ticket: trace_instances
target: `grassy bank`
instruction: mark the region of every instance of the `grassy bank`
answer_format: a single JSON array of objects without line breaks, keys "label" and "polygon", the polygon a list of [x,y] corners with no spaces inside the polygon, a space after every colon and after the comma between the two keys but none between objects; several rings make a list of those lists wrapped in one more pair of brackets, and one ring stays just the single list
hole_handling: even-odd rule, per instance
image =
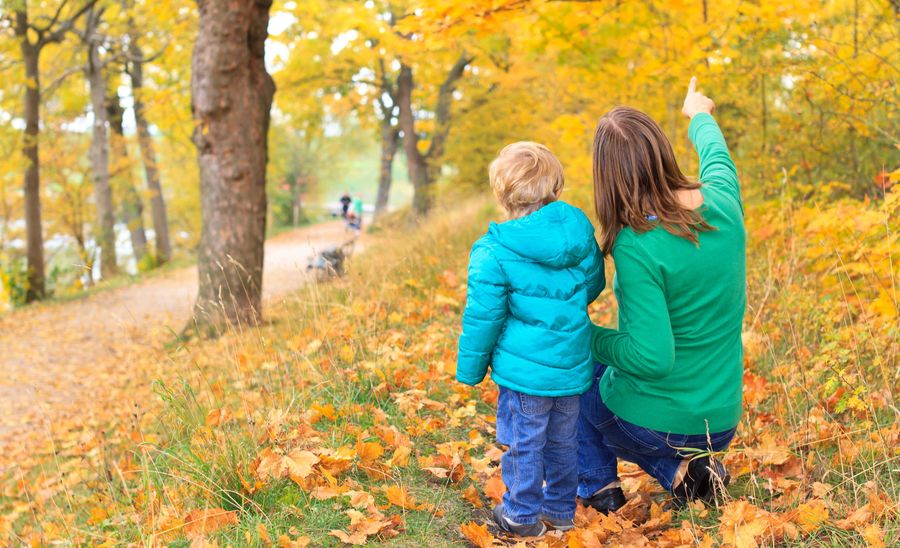
[{"label": "grassy bank", "polygon": [[[325,546],[367,542],[396,546],[488,546],[497,539],[482,525],[484,513],[502,493],[493,418],[496,390],[489,382],[474,390],[453,381],[458,324],[464,299],[467,250],[492,213],[481,201],[437,214],[415,231],[399,226],[382,230],[341,281],[306,288],[267,311],[266,325],[235,330],[214,341],[197,341],[169,350],[166,376],[155,383],[155,398],[113,424],[85,425],[84,442],[49,451],[33,465],[9,475],[0,497],[0,538],[42,544],[58,539],[77,544]],[[730,500],[719,508],[694,507],[675,512],[655,481],[625,463],[621,471],[629,505],[615,518],[580,512],[576,532],[545,538],[547,546],[732,544],[889,545],[899,542],[898,522],[897,331],[895,274],[897,199],[884,203],[838,202],[825,211],[781,199],[747,209],[750,238],[746,335],[745,413],[736,443],[726,458],[734,476]],[[596,321],[609,324],[615,313],[610,293],[591,308]]]}]

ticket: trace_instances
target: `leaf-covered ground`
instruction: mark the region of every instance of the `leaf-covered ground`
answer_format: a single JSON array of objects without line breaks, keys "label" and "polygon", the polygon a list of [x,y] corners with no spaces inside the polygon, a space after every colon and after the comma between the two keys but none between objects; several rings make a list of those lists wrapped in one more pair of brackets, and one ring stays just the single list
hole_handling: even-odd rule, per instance
[{"label": "leaf-covered ground", "polygon": [[[675,509],[656,483],[632,465],[620,467],[628,505],[614,517],[580,510],[575,531],[534,541],[500,536],[487,520],[487,511],[503,493],[494,428],[495,387],[489,382],[474,390],[453,381],[458,326],[464,297],[467,250],[492,213],[475,202],[437,215],[415,231],[403,226],[379,232],[343,281],[308,287],[269,308],[264,326],[233,331],[220,338],[157,350],[162,382],[130,412],[67,425],[66,443],[40,449],[7,474],[0,500],[0,535],[14,542],[86,544],[320,546],[375,543],[397,546],[496,546],[522,543],[538,546],[661,545],[894,545],[900,542],[898,527],[897,325],[896,272],[897,198],[882,203],[839,202],[824,210],[783,201],[747,208],[750,235],[744,417],[732,448],[725,457],[735,479],[722,506]],[[591,308],[596,322],[612,322],[615,301],[607,293]]]}]

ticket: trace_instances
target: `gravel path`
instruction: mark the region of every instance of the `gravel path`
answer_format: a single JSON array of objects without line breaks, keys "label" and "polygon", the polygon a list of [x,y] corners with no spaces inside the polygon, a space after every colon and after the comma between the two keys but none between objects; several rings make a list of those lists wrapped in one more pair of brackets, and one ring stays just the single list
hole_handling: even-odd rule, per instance
[{"label": "gravel path", "polygon": [[[146,376],[148,368],[165,367],[166,360],[162,348],[189,320],[197,289],[197,267],[187,267],[151,277],[131,285],[103,291],[75,301],[37,305],[0,317],[0,456],[25,450],[21,445],[39,443],[46,451],[53,442],[51,431],[57,431],[63,423],[88,423],[101,414],[98,406],[114,405],[106,395],[119,391],[141,373]],[[270,302],[295,290],[307,281],[306,267],[309,257],[326,246],[344,242],[351,237],[339,220],[282,233],[266,242],[264,276],[264,301]]]}]

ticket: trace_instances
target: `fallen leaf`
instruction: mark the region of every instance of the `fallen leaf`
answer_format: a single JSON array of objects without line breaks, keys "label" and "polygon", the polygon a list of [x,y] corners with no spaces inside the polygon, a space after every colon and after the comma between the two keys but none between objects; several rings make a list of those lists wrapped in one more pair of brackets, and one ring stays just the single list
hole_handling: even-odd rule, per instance
[{"label": "fallen leaf", "polygon": [[230,525],[237,525],[239,522],[236,511],[227,511],[221,508],[208,508],[200,510],[194,510],[188,513],[184,518],[184,531],[187,536],[205,535],[214,532],[223,527]]},{"label": "fallen leaf", "polygon": [[465,489],[462,495],[462,498],[472,504],[475,508],[479,508],[483,507],[483,503],[480,495],[477,489],[473,483],[466,489]]},{"label": "fallen leaf", "polygon": [[469,522],[460,526],[460,530],[464,537],[477,547],[480,548],[489,548],[495,545],[495,538],[490,533],[486,525],[484,524],[480,525],[474,522]]},{"label": "fallen leaf", "polygon": [[797,509],[797,515],[795,521],[805,533],[810,533],[815,531],[829,518],[829,513],[824,501],[820,499],[815,499],[800,505]]}]

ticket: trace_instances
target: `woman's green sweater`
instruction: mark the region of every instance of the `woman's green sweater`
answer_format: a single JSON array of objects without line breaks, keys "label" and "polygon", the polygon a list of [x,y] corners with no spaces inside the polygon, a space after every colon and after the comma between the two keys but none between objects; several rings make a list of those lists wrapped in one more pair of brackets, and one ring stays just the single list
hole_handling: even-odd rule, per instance
[{"label": "woman's green sweater", "polygon": [[699,154],[703,201],[700,212],[716,230],[699,233],[699,246],[660,227],[639,235],[627,227],[618,235],[612,252],[616,269],[614,288],[619,307],[618,330],[594,326],[591,348],[596,359],[609,366],[599,385],[603,401],[616,415],[629,422],[657,431],[684,434],[716,433],[737,426],[741,413],[743,365],[741,331],[745,307],[745,229],[737,173],[723,136],[712,115],[698,114],[691,121],[688,134]]}]

